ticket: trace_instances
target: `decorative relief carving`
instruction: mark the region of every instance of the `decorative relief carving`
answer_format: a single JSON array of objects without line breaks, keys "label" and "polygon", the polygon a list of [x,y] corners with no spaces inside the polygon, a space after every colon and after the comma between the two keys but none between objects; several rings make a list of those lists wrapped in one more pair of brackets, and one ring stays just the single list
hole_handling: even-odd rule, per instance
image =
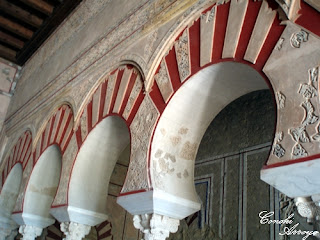
[{"label": "decorative relief carving", "polygon": [[297,207],[298,213],[303,217],[307,218],[308,223],[309,222],[313,222],[316,217],[319,216],[320,216],[320,210],[315,204],[310,197],[299,197],[295,198],[295,204]]},{"label": "decorative relief carving", "polygon": [[155,43],[158,38],[158,30],[155,30],[154,32],[147,37],[147,44],[145,45],[144,52],[144,58],[148,63],[148,61],[150,58],[152,54],[154,46]]},{"label": "decorative relief carving", "polygon": [[177,60],[178,68],[179,72],[180,80],[182,83],[190,74],[190,68],[189,49],[189,38],[188,29],[185,29],[185,30],[181,36],[175,43],[175,48]]},{"label": "decorative relief carving", "polygon": [[128,170],[126,181],[123,187],[122,192],[128,192],[141,189],[145,189],[148,187],[147,172],[147,154],[150,140],[152,133],[153,128],[159,115],[148,94],[145,98],[141,104],[139,109],[130,126],[131,134],[131,151],[130,164]]},{"label": "decorative relief carving", "polygon": [[299,158],[306,157],[308,155],[306,151],[303,147],[302,145],[297,143],[297,144],[294,145],[293,149],[292,154],[294,158]]},{"label": "decorative relief carving", "polygon": [[275,156],[279,158],[283,157],[284,156],[286,151],[285,150],[280,143],[283,139],[283,132],[279,132],[277,133],[276,133],[274,146],[273,147],[273,151],[272,151]]},{"label": "decorative relief carving", "polygon": [[305,126],[301,126],[303,127],[299,127],[290,129],[290,133],[292,137],[295,142],[301,142],[303,143],[310,142],[310,139],[308,133],[307,134]]},{"label": "decorative relief carving", "polygon": [[202,19],[206,18],[206,23],[210,22],[214,19],[216,12],[216,6],[213,6],[209,13],[208,11],[206,14],[202,14],[201,17]]},{"label": "decorative relief carving", "polygon": [[173,91],[172,89],[171,82],[169,78],[169,76],[166,65],[165,60],[162,60],[159,71],[154,77],[156,81],[162,95],[165,101],[166,103]]},{"label": "decorative relief carving", "polygon": [[293,34],[290,39],[290,43],[292,47],[296,48],[300,48],[300,47],[303,42],[307,42],[308,40],[309,33],[303,30],[300,30],[302,31]]},{"label": "decorative relief carving", "polygon": [[142,89],[143,85],[140,75],[138,75],[134,85],[127,102],[125,109],[123,113],[123,117],[126,119],[128,119],[129,116],[133,106],[138,96]]},{"label": "decorative relief carving", "polygon": [[312,136],[312,140],[317,141],[315,142],[320,142],[320,123],[319,123],[316,129],[317,129],[317,133],[316,134]]},{"label": "decorative relief carving", "polygon": [[317,91],[315,87],[314,87],[310,84],[301,84],[299,92],[301,95],[308,99],[313,97],[317,96]]},{"label": "decorative relief carving", "polygon": [[283,109],[285,106],[285,102],[286,98],[285,95],[280,92],[277,92],[276,94],[278,102],[278,107],[279,109]]},{"label": "decorative relief carving", "polygon": [[62,222],[60,225],[61,230],[66,236],[67,237],[62,239],[65,240],[78,240],[84,238],[90,232],[91,228],[91,226],[86,225],[78,223],[72,222]]},{"label": "decorative relief carving", "polygon": [[275,47],[276,50],[280,51],[284,42],[284,40],[285,40],[282,36],[278,41]]},{"label": "decorative relief carving", "polygon": [[314,85],[312,86],[317,86],[318,81],[319,77],[319,67],[316,67],[309,69],[309,76],[310,82]]},{"label": "decorative relief carving", "polygon": [[318,67],[309,69],[309,80],[308,84],[305,83],[300,85],[298,92],[305,100],[301,105],[305,111],[305,116],[301,123],[301,125],[295,128],[291,128],[289,131],[295,143],[292,150],[292,158],[298,158],[307,156],[308,154],[304,147],[303,147],[301,143],[307,143],[312,141],[312,140],[316,141],[320,141],[319,128],[319,124],[317,128],[318,132],[314,136],[310,137],[307,131],[307,126],[317,123],[320,117],[315,113],[315,108],[312,103],[311,99],[318,96]]},{"label": "decorative relief carving", "polygon": [[42,232],[43,229],[38,227],[27,225],[21,225],[19,229],[19,233],[23,235],[23,239],[26,240],[33,240],[40,236]]},{"label": "decorative relief carving", "polygon": [[168,236],[169,238],[170,233],[174,233],[177,232],[179,225],[180,221],[178,219],[174,219],[169,217],[156,214],[146,214],[142,215],[136,215],[133,217],[133,221],[135,228],[140,230],[144,235],[144,240],[165,240]]},{"label": "decorative relief carving", "polygon": [[310,101],[309,100],[303,103],[302,102],[302,107],[305,109],[306,113],[306,115],[304,121],[302,123],[303,126],[307,126],[311,124],[313,124],[317,122],[319,118],[314,112],[314,107]]}]

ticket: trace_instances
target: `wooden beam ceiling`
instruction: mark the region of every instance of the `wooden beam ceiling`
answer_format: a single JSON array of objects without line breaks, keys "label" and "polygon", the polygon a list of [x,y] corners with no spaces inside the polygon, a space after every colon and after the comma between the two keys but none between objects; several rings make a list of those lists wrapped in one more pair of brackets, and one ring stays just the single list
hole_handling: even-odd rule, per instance
[{"label": "wooden beam ceiling", "polygon": [[0,0],[0,57],[4,58],[17,64],[23,65],[50,35],[62,22],[82,0]]}]

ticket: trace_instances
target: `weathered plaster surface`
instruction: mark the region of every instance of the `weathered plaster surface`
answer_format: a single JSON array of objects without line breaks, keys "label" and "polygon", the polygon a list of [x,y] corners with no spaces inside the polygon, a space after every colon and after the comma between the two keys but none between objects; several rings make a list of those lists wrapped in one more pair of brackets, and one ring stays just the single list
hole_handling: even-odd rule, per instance
[{"label": "weathered plaster surface", "polygon": [[[292,41],[296,34],[302,31],[300,27],[287,21],[287,25],[281,37],[282,41],[281,47],[274,50],[264,68],[264,71],[273,84],[273,88],[276,92],[278,109],[277,120],[277,127],[276,132],[283,135],[281,139],[275,140],[274,145],[279,144],[286,152],[282,155],[271,154],[267,164],[270,164],[313,155],[319,153],[320,149],[317,136],[318,132],[319,114],[319,91],[318,87],[319,81],[319,70],[315,69],[319,66],[320,50],[320,43],[317,37],[312,34],[307,32],[307,38],[301,40],[298,45],[293,46]],[[310,70],[314,69],[313,74],[313,80],[311,80]]]}]

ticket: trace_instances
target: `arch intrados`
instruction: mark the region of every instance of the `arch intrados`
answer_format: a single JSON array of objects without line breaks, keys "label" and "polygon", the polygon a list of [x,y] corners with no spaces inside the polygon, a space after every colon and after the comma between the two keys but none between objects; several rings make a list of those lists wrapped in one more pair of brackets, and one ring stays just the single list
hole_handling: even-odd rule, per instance
[{"label": "arch intrados", "polygon": [[124,150],[130,143],[130,132],[126,122],[121,116],[114,114],[106,117],[95,126],[86,137],[76,157],[69,182],[68,197],[69,215],[73,211],[79,211],[76,209],[83,209],[89,212],[95,212],[100,214],[101,219],[95,219],[92,221],[96,224],[105,220],[106,215],[106,198],[108,194],[108,185],[116,163],[119,157]]},{"label": "arch intrados", "polygon": [[[166,107],[159,119],[155,128],[153,138],[151,142],[151,149],[149,157],[150,176],[153,187],[163,189],[167,192],[177,195],[176,190],[180,191],[180,197],[187,198],[197,202],[196,193],[192,196],[186,196],[188,192],[196,192],[192,190],[184,189],[187,185],[193,188],[193,177],[194,159],[201,140],[205,131],[214,117],[226,106],[232,101],[245,94],[257,90],[269,88],[260,73],[253,68],[241,63],[231,62],[220,62],[222,63],[213,64],[202,69],[185,81],[177,91],[173,94],[168,102]],[[165,154],[178,158],[171,162],[167,161],[167,168],[161,167],[155,159],[164,158]],[[175,189],[174,184],[170,184],[185,174],[189,179],[189,183],[187,184],[181,180],[180,187]],[[157,174],[163,174],[168,175],[168,183],[164,183],[157,186]],[[173,178],[169,172],[176,171],[179,164],[188,172],[175,173]],[[183,157],[181,154],[183,150],[191,151],[191,148],[193,152],[188,153]],[[169,136],[178,139],[179,143],[173,143]],[[185,145],[180,144],[183,140]],[[236,82],[235,78],[239,79]]]},{"label": "arch intrados", "polygon": [[10,217],[13,210],[20,190],[22,179],[23,172],[23,168],[21,163],[16,163],[12,168],[8,175],[0,192],[0,215],[4,214],[5,216]]},{"label": "arch intrados", "polygon": [[57,190],[59,184],[62,167],[62,157],[61,150],[59,146],[54,144],[48,147],[41,155],[36,163],[33,168],[28,181],[24,196],[22,212],[23,211],[22,217],[26,223],[26,221],[42,227],[50,225],[55,222],[54,221],[49,212]]}]

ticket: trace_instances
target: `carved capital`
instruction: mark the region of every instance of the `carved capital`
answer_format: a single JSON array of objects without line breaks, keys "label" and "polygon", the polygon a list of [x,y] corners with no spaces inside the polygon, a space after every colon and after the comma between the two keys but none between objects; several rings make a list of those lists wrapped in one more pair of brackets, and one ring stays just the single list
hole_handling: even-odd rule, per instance
[{"label": "carved capital", "polygon": [[43,229],[35,226],[27,225],[21,225],[19,229],[19,233],[23,235],[23,240],[33,240],[41,235]]},{"label": "carved capital", "polygon": [[319,209],[312,200],[311,198],[302,197],[299,197],[295,198],[295,205],[296,203],[298,213],[303,217],[306,217],[308,222],[313,222],[315,218],[320,215],[320,211]]},{"label": "carved capital", "polygon": [[144,233],[144,240],[164,240],[168,237],[170,233],[174,233],[177,232],[180,221],[178,219],[174,219],[169,217],[156,214],[145,214],[143,215],[135,215],[133,218],[134,226],[142,232]]},{"label": "carved capital", "polygon": [[78,240],[84,238],[90,232],[91,226],[86,225],[78,223],[72,222],[64,222],[60,224],[61,231],[66,235],[66,237],[62,239],[67,240]]}]

